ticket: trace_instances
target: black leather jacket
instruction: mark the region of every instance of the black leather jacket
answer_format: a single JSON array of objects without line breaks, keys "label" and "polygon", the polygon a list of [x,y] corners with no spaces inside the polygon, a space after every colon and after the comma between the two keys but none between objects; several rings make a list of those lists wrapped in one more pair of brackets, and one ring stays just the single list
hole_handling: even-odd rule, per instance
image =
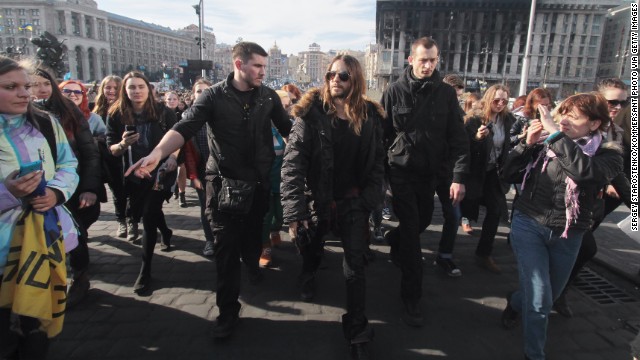
[{"label": "black leather jacket", "polygon": [[[537,167],[531,169],[525,183],[525,187],[515,203],[514,208],[532,217],[539,223],[552,229],[561,231],[565,228],[566,218],[566,209],[565,200],[566,184],[565,180],[568,176],[577,183],[579,192],[579,214],[574,223],[569,226],[573,229],[585,230],[591,227],[593,219],[593,211],[601,191],[622,169],[623,160],[618,146],[609,142],[604,142],[592,157],[587,156],[576,143],[565,135],[561,133],[549,142],[549,147],[557,156],[549,160],[546,169],[542,172],[543,160],[538,161]],[[527,164],[539,154],[544,148],[540,143],[530,147],[521,142],[508,155],[503,168],[503,179],[510,183],[521,183]]]},{"label": "black leather jacket", "polygon": [[181,134],[185,139],[191,139],[206,123],[210,155],[206,167],[206,176],[220,175],[233,179],[260,182],[265,190],[269,188],[269,175],[275,155],[273,145],[271,126],[272,122],[283,137],[288,136],[291,128],[291,122],[276,92],[265,85],[255,89],[254,106],[248,110],[244,109],[242,103],[231,87],[233,72],[226,79],[205,90],[192,106],[183,113],[182,120],[175,125],[173,129]]},{"label": "black leather jacket", "polygon": [[[319,97],[319,91],[315,89],[307,92],[293,110],[296,119],[286,147],[281,173],[282,177],[281,190],[284,222],[288,223],[300,220],[309,219],[312,215],[307,202],[307,196],[311,197],[313,203],[312,207],[317,220],[325,220],[328,215],[328,207],[333,200],[334,160],[331,119],[326,114]],[[367,119],[361,126],[361,145],[358,155],[358,167],[356,171],[361,204],[366,211],[372,211],[382,200],[382,187],[384,179],[384,172],[381,122],[385,115],[380,105],[372,101],[368,101]]]}]

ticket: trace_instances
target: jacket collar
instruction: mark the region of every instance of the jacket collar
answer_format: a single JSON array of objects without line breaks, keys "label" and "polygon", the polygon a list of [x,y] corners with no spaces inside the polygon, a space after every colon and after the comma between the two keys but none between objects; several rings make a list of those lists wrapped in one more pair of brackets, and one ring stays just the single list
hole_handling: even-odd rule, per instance
[{"label": "jacket collar", "polygon": [[412,72],[413,68],[411,64],[405,68],[403,75],[399,80],[413,93],[427,91],[436,87],[442,82],[442,78],[437,68],[433,73],[431,77],[426,79],[423,81],[415,80],[412,76]]}]

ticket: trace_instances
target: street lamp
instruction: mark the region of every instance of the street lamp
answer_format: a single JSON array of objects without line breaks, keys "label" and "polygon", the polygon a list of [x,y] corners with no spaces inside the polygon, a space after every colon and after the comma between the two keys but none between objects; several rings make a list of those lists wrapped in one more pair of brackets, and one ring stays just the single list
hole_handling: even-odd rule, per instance
[{"label": "street lamp", "polygon": [[199,44],[200,64],[203,78],[206,78],[206,71],[202,65],[203,61],[204,37],[204,17],[203,0],[200,0],[198,5],[191,6],[194,8],[199,19],[199,39],[198,46]]}]

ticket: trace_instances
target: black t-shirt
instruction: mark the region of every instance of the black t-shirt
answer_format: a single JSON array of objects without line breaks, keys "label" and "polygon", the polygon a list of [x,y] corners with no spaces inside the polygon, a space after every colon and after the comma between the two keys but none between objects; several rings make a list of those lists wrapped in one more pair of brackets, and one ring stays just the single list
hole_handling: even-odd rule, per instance
[{"label": "black t-shirt", "polygon": [[248,91],[241,91],[237,89],[233,86],[230,86],[230,87],[240,100],[243,106],[243,109],[246,111],[250,109],[253,106],[256,89],[254,88]]},{"label": "black t-shirt", "polygon": [[332,132],[334,159],[334,185],[333,189],[334,199],[338,200],[343,199],[348,192],[357,185],[356,169],[357,169],[356,162],[361,140],[350,127],[348,120],[338,119],[334,122]]}]

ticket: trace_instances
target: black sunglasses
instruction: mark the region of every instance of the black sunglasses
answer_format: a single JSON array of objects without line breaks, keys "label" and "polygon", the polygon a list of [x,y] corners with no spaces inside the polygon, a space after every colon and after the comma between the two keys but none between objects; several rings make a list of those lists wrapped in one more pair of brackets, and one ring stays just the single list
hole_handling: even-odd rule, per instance
[{"label": "black sunglasses", "polygon": [[612,107],[615,107],[619,105],[623,108],[627,106],[629,103],[629,101],[627,100],[607,100],[608,104]]},{"label": "black sunglasses", "polygon": [[336,74],[340,80],[340,81],[344,82],[348,81],[350,77],[349,73],[345,71],[341,72],[332,71],[328,71],[325,76],[326,80],[329,81],[335,78]]},{"label": "black sunglasses", "polygon": [[84,91],[80,90],[62,89],[62,93],[66,94],[70,94],[72,93],[78,95],[82,95]]}]

